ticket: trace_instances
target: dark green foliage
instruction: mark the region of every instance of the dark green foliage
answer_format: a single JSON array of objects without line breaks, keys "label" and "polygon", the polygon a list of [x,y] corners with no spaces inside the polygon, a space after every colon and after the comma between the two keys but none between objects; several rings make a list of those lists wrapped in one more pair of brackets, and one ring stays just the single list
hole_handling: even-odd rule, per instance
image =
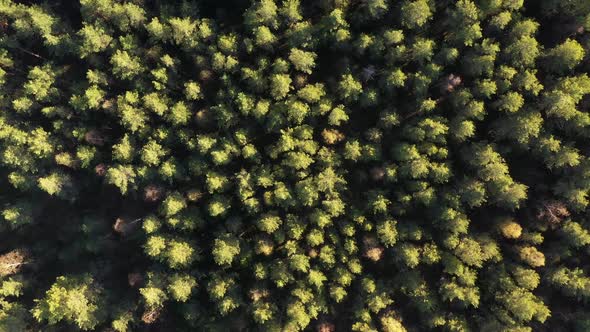
[{"label": "dark green foliage", "polygon": [[22,1],[0,0],[0,204],[0,331],[387,331],[586,331],[590,329],[590,220],[589,97],[590,5],[585,0],[399,0],[332,0],[156,1],[138,0]]}]

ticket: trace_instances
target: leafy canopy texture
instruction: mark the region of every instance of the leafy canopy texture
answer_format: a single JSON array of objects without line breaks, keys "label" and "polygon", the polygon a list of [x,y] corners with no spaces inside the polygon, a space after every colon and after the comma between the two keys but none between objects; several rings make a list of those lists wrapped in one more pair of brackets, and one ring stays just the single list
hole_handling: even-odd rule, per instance
[{"label": "leafy canopy texture", "polygon": [[590,2],[586,0],[226,0],[117,0],[33,1],[0,0],[0,331],[318,331],[322,332],[483,331],[590,331]]}]

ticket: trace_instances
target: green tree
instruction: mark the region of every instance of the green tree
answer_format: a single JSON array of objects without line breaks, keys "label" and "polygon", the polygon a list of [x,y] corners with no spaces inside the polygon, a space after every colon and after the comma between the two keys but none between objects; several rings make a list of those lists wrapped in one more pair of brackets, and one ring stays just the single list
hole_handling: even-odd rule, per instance
[{"label": "green tree", "polygon": [[316,54],[312,52],[309,52],[294,48],[295,49],[291,49],[290,53],[288,58],[297,70],[301,71],[307,74],[311,74],[313,69],[315,65]]},{"label": "green tree", "polygon": [[143,146],[141,150],[141,159],[146,165],[151,166],[156,166],[160,164],[161,158],[165,156],[167,152],[165,148],[154,140],[151,140]]},{"label": "green tree", "polygon": [[271,88],[270,93],[272,97],[276,100],[282,99],[287,96],[287,95],[292,88],[291,85],[292,79],[286,74],[276,74],[271,77],[271,83],[270,81]]},{"label": "green tree", "polygon": [[92,277],[87,275],[71,277],[63,276],[58,277],[54,283],[42,299],[38,300],[32,311],[34,318],[40,322],[47,321],[49,325],[54,325],[61,321],[63,321],[74,324],[79,328],[83,330],[92,330],[106,318],[104,298],[101,288],[93,281]]},{"label": "green tree", "polygon": [[130,54],[126,51],[117,50],[111,58],[110,62],[112,66],[113,73],[118,77],[122,79],[129,79],[133,78],[142,72],[143,68],[142,68],[140,59]]},{"label": "green tree", "polygon": [[548,63],[550,69],[556,72],[561,73],[571,70],[581,62],[585,56],[585,50],[576,40],[568,39],[561,44],[547,51]]},{"label": "green tree", "polygon": [[516,67],[530,67],[534,66],[535,61],[540,54],[539,45],[538,41],[534,37],[526,35],[511,42],[504,50],[504,54],[509,58],[511,63]]},{"label": "green tree", "polygon": [[186,199],[178,192],[171,192],[164,200],[160,208],[160,212],[166,217],[172,216],[178,213],[187,207]]},{"label": "green tree", "polygon": [[401,15],[402,25],[410,29],[418,28],[422,26],[431,18],[432,14],[430,7],[427,1],[423,0],[418,0],[416,1],[404,1],[401,8]]},{"label": "green tree", "polygon": [[106,173],[105,180],[108,184],[112,184],[119,188],[122,194],[126,194],[130,186],[135,184],[135,180],[136,174],[131,166],[127,166],[121,165],[117,165],[109,168]]},{"label": "green tree", "polygon": [[2,215],[5,220],[8,224],[11,229],[15,229],[31,223],[33,222],[33,207],[30,202],[26,201],[20,201],[13,205],[5,207],[2,211]]},{"label": "green tree", "polygon": [[214,240],[212,252],[215,263],[219,265],[230,265],[236,256],[240,253],[240,249],[239,240],[235,237],[230,234],[225,234]]},{"label": "green tree", "polygon": [[38,184],[39,188],[50,195],[54,195],[62,198],[66,198],[70,196],[73,185],[72,178],[68,175],[64,173],[60,173],[56,172],[44,177],[38,178]]},{"label": "green tree", "polygon": [[272,27],[276,27],[277,23],[277,16],[278,8],[273,0],[261,0],[253,3],[251,7],[244,13],[244,21],[246,25],[254,26],[259,25],[264,25]]},{"label": "green tree", "polygon": [[81,43],[79,52],[81,57],[83,58],[87,57],[91,54],[101,52],[108,48],[111,43],[113,39],[102,26],[98,26],[86,24],[82,28],[78,33],[78,34],[81,39]]},{"label": "green tree", "polygon": [[339,85],[339,89],[340,97],[346,100],[356,100],[359,96],[362,91],[362,84],[358,81],[350,74],[342,75]]},{"label": "green tree", "polygon": [[191,296],[195,287],[198,285],[195,279],[189,275],[179,274],[173,274],[169,279],[169,284],[167,289],[173,299],[179,302],[186,302]]},{"label": "green tree", "polygon": [[586,301],[590,298],[590,293],[589,289],[590,285],[590,277],[586,276],[580,268],[571,269],[564,267],[560,267],[549,273],[549,282],[561,290],[565,295]]}]

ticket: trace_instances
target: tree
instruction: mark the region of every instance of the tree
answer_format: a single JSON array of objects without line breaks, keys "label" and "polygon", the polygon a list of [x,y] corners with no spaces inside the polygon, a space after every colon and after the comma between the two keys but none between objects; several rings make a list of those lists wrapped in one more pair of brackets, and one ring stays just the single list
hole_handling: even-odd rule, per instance
[{"label": "tree", "polygon": [[27,328],[28,322],[29,314],[24,306],[19,304],[15,302],[11,302],[3,301],[2,305],[0,309],[0,329],[7,331],[22,331]]},{"label": "tree", "polygon": [[345,143],[344,150],[344,158],[347,159],[352,160],[356,160],[360,158],[362,154],[361,147],[359,142],[355,140],[356,141],[349,141]]},{"label": "tree", "polygon": [[178,126],[187,124],[191,116],[191,112],[186,104],[182,102],[177,102],[179,103],[174,104],[167,115],[167,120],[175,126]]},{"label": "tree", "polygon": [[268,27],[264,26],[260,26],[254,29],[254,34],[255,42],[258,47],[265,48],[269,48],[275,43],[277,39],[276,37]]},{"label": "tree", "polygon": [[131,137],[129,135],[125,135],[119,142],[118,144],[113,145],[113,150],[112,154],[114,160],[121,162],[131,162],[135,154]]},{"label": "tree", "polygon": [[101,52],[108,48],[111,43],[113,39],[105,30],[103,27],[93,25],[85,24],[79,32],[78,30],[78,35],[82,40],[79,52],[81,57],[84,58],[94,53]]},{"label": "tree", "polygon": [[396,314],[390,311],[385,314],[381,315],[380,320],[381,325],[384,332],[405,332],[407,331],[405,327],[404,327],[400,318],[396,317]]},{"label": "tree", "polygon": [[281,219],[277,216],[273,215],[266,215],[257,220],[257,224],[258,228],[263,231],[267,233],[271,234],[277,230],[282,223]]},{"label": "tree", "polygon": [[216,264],[221,265],[230,265],[234,259],[240,252],[239,240],[230,234],[225,234],[214,240],[212,253]]},{"label": "tree", "polygon": [[290,267],[293,271],[307,273],[310,267],[309,259],[310,258],[306,256],[301,254],[296,254],[289,257],[289,261]]},{"label": "tree", "polygon": [[525,268],[520,266],[516,266],[512,271],[512,276],[515,281],[519,286],[529,290],[533,290],[536,289],[540,282],[540,277],[535,270]]},{"label": "tree", "polygon": [[571,70],[572,69],[581,62],[585,55],[584,49],[576,40],[568,39],[561,44],[547,51],[548,63],[550,69],[554,71],[559,73]]},{"label": "tree", "polygon": [[[423,63],[430,60],[433,55],[434,51],[435,43],[434,41],[430,39],[418,38],[414,43],[410,51],[411,56],[412,60],[418,62]],[[419,78],[421,76],[418,74],[416,74],[415,78]]]},{"label": "tree", "polygon": [[163,282],[159,281],[153,282],[153,275],[151,272],[148,276],[150,277],[147,287],[141,288],[140,293],[144,299],[146,305],[150,308],[157,308],[162,307],[164,303],[167,299],[167,296],[163,289],[157,286]]},{"label": "tree", "polygon": [[140,59],[130,54],[126,51],[117,50],[111,58],[110,62],[113,67],[112,68],[113,73],[118,77],[122,79],[130,79],[136,76],[142,72],[143,68],[141,67],[141,63]]},{"label": "tree", "polygon": [[377,233],[380,240],[382,244],[386,247],[390,247],[394,245],[397,241],[397,237],[398,235],[397,231],[395,227],[397,223],[392,220],[386,220],[377,225]]},{"label": "tree", "polygon": [[539,92],[543,90],[543,85],[539,81],[537,77],[537,70],[526,70],[518,74],[515,78],[514,84],[521,89],[526,91],[535,96],[539,95]]},{"label": "tree", "polygon": [[588,290],[590,286],[590,278],[584,274],[583,270],[578,268],[574,269],[569,269],[565,267],[560,267],[549,274],[549,282],[559,288],[565,295],[586,301],[590,298],[590,291]]},{"label": "tree", "polygon": [[538,251],[535,247],[528,246],[526,247],[521,247],[519,250],[519,255],[522,260],[528,264],[533,267],[539,267],[545,265],[545,257],[542,252]]},{"label": "tree", "polygon": [[510,92],[501,96],[498,101],[497,104],[498,109],[505,112],[512,113],[518,112],[524,104],[524,99],[519,93],[515,92]]},{"label": "tree", "polygon": [[583,227],[583,226],[576,222],[571,221],[562,226],[560,232],[566,240],[568,244],[576,248],[582,247],[590,244],[590,232]]},{"label": "tree", "polygon": [[457,283],[453,282],[445,282],[442,286],[440,290],[443,299],[449,302],[457,302],[457,301],[465,307],[470,306],[476,308],[479,306],[480,301],[480,297],[479,290],[475,287],[463,286]]},{"label": "tree", "polygon": [[86,103],[86,108],[91,109],[98,109],[102,106],[102,102],[103,102],[106,95],[106,93],[96,85],[92,85],[85,91],[84,96]]},{"label": "tree", "polygon": [[295,22],[303,19],[303,16],[301,15],[300,0],[287,0],[282,2],[282,6],[279,9],[279,13],[289,22]]},{"label": "tree", "polygon": [[2,211],[2,215],[8,224],[11,229],[15,229],[31,223],[33,222],[33,207],[30,202],[26,201],[21,201],[13,205],[8,206]]},{"label": "tree", "polygon": [[23,85],[24,92],[28,95],[33,97],[35,101],[41,102],[49,100],[52,96],[56,94],[56,89],[51,86],[55,83],[56,74],[53,68],[48,65],[42,67],[36,66],[30,70],[28,76],[28,81]]},{"label": "tree", "polygon": [[63,198],[74,198],[71,197],[73,186],[72,178],[68,175],[64,173],[60,173],[56,172],[44,177],[38,178],[38,185],[40,189],[53,196],[54,195]]},{"label": "tree", "polygon": [[315,84],[308,84],[302,88],[298,90],[297,95],[300,98],[309,103],[315,103],[319,102],[321,98],[325,95],[325,91],[323,83],[317,83]]},{"label": "tree", "polygon": [[[453,42],[462,45],[469,46],[473,45],[474,41],[482,37],[482,33],[478,18],[480,15],[480,11],[477,5],[473,2],[469,0],[462,0],[457,2],[447,20],[446,24],[452,32],[446,36]],[[461,24],[457,24],[457,22],[461,22]]]},{"label": "tree", "polygon": [[276,100],[280,100],[287,96],[287,95],[292,88],[291,85],[292,79],[286,74],[276,74],[271,77],[271,84],[270,82],[271,88],[270,93],[272,97]]},{"label": "tree", "polygon": [[398,68],[387,75],[385,82],[386,86],[391,87],[389,88],[403,87],[407,78],[407,76]]},{"label": "tree", "polygon": [[516,289],[516,290],[502,294],[497,298],[515,318],[518,322],[528,322],[534,319],[542,323],[550,316],[550,311],[542,302],[531,293],[522,289]]},{"label": "tree", "polygon": [[421,0],[415,1],[406,1],[402,4],[401,11],[401,15],[402,25],[410,29],[418,28],[422,26],[431,18],[432,14],[429,6],[427,1]]},{"label": "tree", "polygon": [[136,174],[130,166],[118,165],[112,167],[107,170],[105,178],[106,183],[114,185],[119,188],[122,194],[126,194],[130,186],[135,183],[135,178]]},{"label": "tree", "polygon": [[184,89],[185,97],[189,100],[199,100],[203,98],[203,93],[202,95],[201,87],[198,83],[193,81],[189,81],[184,84]]},{"label": "tree", "polygon": [[229,202],[226,198],[221,196],[218,196],[211,200],[208,206],[208,211],[210,216],[215,217],[220,217],[225,215],[230,207],[231,207]]},{"label": "tree", "polygon": [[401,267],[406,267],[411,269],[415,268],[419,265],[420,261],[419,262],[420,253],[419,248],[412,244],[406,243],[402,243],[404,244],[399,244],[396,248],[396,252],[397,260],[402,263]]},{"label": "tree", "polygon": [[188,275],[178,274],[173,274],[169,279],[169,284],[167,288],[173,299],[179,302],[185,302],[191,297],[193,290],[197,285],[196,280],[192,277]]},{"label": "tree", "polygon": [[258,2],[253,3],[251,7],[244,13],[244,20],[245,24],[250,26],[261,25],[266,25],[272,27],[276,27],[277,23],[277,14],[278,8],[273,0],[263,0]]},{"label": "tree", "polygon": [[[187,17],[183,18],[173,17],[168,20],[171,32],[169,33],[173,42],[178,45],[182,45],[190,47],[193,42],[192,38],[194,38],[196,28],[196,22]],[[159,21],[152,21],[152,27],[151,32],[156,36],[158,36],[158,25]],[[165,28],[159,28],[163,30]]]},{"label": "tree", "polygon": [[83,330],[92,330],[105,319],[106,313],[104,310],[104,298],[100,286],[95,284],[91,276],[86,275],[82,276],[60,276],[45,294],[45,297],[38,301],[32,311],[34,318],[40,322],[47,321],[49,325],[54,325],[61,321],[65,321],[74,324],[79,328]]},{"label": "tree", "polygon": [[494,127],[496,130],[496,134],[498,138],[510,139],[524,145],[530,143],[533,139],[538,137],[543,126],[543,118],[539,112],[528,112],[524,113],[520,112],[515,116],[507,117],[497,122]]},{"label": "tree", "polygon": [[339,89],[340,97],[346,100],[351,100],[353,101],[357,99],[362,91],[362,84],[358,81],[350,74],[342,75],[339,85]]},{"label": "tree", "polygon": [[509,58],[511,63],[516,67],[532,67],[534,64],[538,56],[540,55],[539,44],[535,38],[531,36],[525,35],[515,40],[508,45],[504,50],[504,54]]},{"label": "tree", "polygon": [[151,140],[143,146],[141,150],[141,159],[146,165],[151,166],[156,166],[160,164],[161,158],[165,156],[167,152],[164,147],[162,147],[157,141]]},{"label": "tree", "polygon": [[188,266],[197,258],[195,250],[193,246],[189,243],[185,241],[181,240],[172,240],[167,243],[165,255],[167,259],[169,266],[173,269],[177,269],[184,268]]},{"label": "tree", "polygon": [[522,233],[522,227],[516,222],[510,219],[505,219],[500,222],[498,227],[499,227],[500,232],[505,238],[512,239],[516,239],[520,237]]},{"label": "tree", "polygon": [[314,161],[310,156],[303,152],[288,152],[283,160],[282,164],[291,168],[298,170],[304,169],[310,166]]},{"label": "tree", "polygon": [[308,52],[294,48],[291,50],[288,58],[297,70],[301,71],[307,74],[311,74],[313,69],[315,65],[316,54],[312,52]]},{"label": "tree", "polygon": [[187,207],[186,199],[178,192],[171,192],[162,203],[161,208],[160,206],[160,211],[165,217],[169,217],[174,215],[178,213]]},{"label": "tree", "polygon": [[117,104],[118,110],[120,111],[121,123],[133,132],[139,131],[145,127],[148,120],[146,115],[143,111],[136,107],[139,100],[139,94],[136,92],[127,91],[124,95],[118,97]]}]

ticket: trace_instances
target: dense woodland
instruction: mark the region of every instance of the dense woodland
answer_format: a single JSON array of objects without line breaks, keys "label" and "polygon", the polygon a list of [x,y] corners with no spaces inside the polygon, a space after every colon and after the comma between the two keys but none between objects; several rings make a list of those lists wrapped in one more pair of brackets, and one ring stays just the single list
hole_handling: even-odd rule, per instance
[{"label": "dense woodland", "polygon": [[590,0],[140,0],[0,1],[0,331],[320,331],[484,331],[590,331]]}]

